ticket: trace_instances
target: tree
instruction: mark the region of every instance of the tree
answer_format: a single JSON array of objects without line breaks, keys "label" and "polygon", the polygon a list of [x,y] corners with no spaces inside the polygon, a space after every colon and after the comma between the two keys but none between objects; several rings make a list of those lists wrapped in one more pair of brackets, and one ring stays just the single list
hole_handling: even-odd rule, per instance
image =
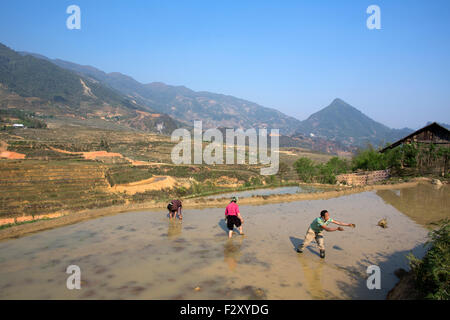
[{"label": "tree", "polygon": [[352,166],[353,170],[361,169],[364,170],[384,170],[388,167],[385,156],[384,154],[379,152],[369,145],[367,149],[359,151],[356,156],[352,160]]},{"label": "tree", "polygon": [[349,170],[349,166],[348,162],[344,159],[341,159],[337,157],[332,157],[327,163],[326,165],[334,175],[337,175],[348,172]]},{"label": "tree", "polygon": [[402,167],[407,166],[405,167],[415,168],[417,165],[417,161],[418,149],[417,144],[413,143],[405,143],[407,144],[402,144],[400,148],[401,152],[402,160]]},{"label": "tree", "polygon": [[305,182],[312,182],[314,175],[315,177],[316,169],[314,163],[312,160],[305,157],[300,157],[294,164],[295,169],[297,172],[299,176],[300,180],[304,181]]}]

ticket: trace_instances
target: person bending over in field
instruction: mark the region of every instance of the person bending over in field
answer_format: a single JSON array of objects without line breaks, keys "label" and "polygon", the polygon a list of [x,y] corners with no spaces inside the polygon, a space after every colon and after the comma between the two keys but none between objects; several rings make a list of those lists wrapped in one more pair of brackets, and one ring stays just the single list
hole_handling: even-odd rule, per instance
[{"label": "person bending over in field", "polygon": [[178,215],[179,220],[181,220],[183,219],[182,212],[182,204],[181,200],[175,199],[177,200],[173,200],[168,204],[167,208],[169,211],[169,218],[170,220],[174,219]]},{"label": "person bending over in field", "polygon": [[302,245],[298,246],[296,250],[298,253],[302,253],[305,247],[309,245],[314,238],[318,244],[320,251],[320,257],[325,259],[325,249],[323,237],[323,231],[325,230],[329,232],[334,231],[341,231],[345,230],[341,227],[333,228],[328,227],[329,223],[333,223],[340,226],[350,226],[354,228],[356,224],[348,224],[335,220],[331,219],[327,210],[324,210],[320,212],[320,217],[316,218],[310,225],[308,229]]},{"label": "person bending over in field", "polygon": [[242,225],[244,221],[244,220],[240,214],[239,208],[236,202],[237,202],[237,197],[232,197],[231,201],[227,206],[225,210],[225,219],[227,222],[228,233],[228,237],[231,239],[233,231],[235,225],[239,229],[240,235],[244,235]]}]

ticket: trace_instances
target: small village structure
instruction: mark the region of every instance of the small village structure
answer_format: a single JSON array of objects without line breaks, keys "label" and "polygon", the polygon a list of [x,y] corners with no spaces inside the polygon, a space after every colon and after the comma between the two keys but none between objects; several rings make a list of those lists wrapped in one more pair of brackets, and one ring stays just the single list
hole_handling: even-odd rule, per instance
[{"label": "small village structure", "polygon": [[[395,148],[407,145],[413,145],[417,150],[417,169],[422,173],[429,173],[438,174],[443,176],[449,173],[448,163],[450,143],[450,131],[437,123],[433,122],[384,148],[379,152],[384,153]],[[336,176],[337,183],[356,186],[361,186],[373,184],[387,179],[390,175],[390,169],[384,170],[372,171],[343,174]]]},{"label": "small village structure", "polygon": [[431,144],[448,147],[450,147],[450,131],[444,127],[435,122],[430,124],[395,142],[381,150],[382,153],[390,149],[392,149],[403,144],[409,144],[413,143],[424,144],[428,145]]},{"label": "small village structure", "polygon": [[433,122],[384,148],[379,152],[383,153],[398,147],[412,147],[417,154],[416,159],[416,170],[421,174],[437,174],[444,176],[449,174],[449,169],[448,165],[449,159],[450,137],[450,131],[446,128],[435,122]]}]

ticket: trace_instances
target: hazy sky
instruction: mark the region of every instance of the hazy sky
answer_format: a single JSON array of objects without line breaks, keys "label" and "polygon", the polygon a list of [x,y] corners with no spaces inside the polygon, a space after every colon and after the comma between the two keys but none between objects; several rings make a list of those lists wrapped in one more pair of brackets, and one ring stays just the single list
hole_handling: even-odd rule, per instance
[{"label": "hazy sky", "polygon": [[[219,0],[197,1],[192,0],[176,1],[114,1],[110,0],[32,1],[2,1],[0,8],[0,41],[14,50],[36,52],[46,56],[94,66],[107,72],[117,71],[131,76],[143,83],[159,81],[174,85],[184,85],[196,91],[208,91],[232,95],[274,108],[302,120],[339,97],[362,111],[374,119],[392,127],[421,127],[428,121],[450,122],[450,1],[379,0],[365,1],[282,1],[241,1]],[[66,26],[66,8],[74,3],[81,8],[81,30],[69,30]],[[369,30],[366,26],[367,6],[377,4],[381,10],[381,30]]]}]

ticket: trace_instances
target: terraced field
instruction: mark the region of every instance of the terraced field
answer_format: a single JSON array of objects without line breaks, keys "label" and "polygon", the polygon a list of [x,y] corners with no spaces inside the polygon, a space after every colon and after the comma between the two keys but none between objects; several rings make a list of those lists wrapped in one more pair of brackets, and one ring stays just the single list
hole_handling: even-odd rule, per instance
[{"label": "terraced field", "polygon": [[101,163],[90,161],[66,161],[0,160],[0,216],[5,218],[23,215],[34,215],[64,210],[77,210],[89,208],[103,207],[123,202],[118,195],[108,192],[109,185],[105,177],[106,167]]},{"label": "terraced field", "polygon": [[[173,165],[171,158],[171,151],[175,144],[169,136],[165,136],[131,131],[117,131],[50,122],[48,129],[22,129],[0,132],[0,218],[29,217],[54,213],[71,212],[87,209],[105,207],[116,204],[152,201],[164,201],[176,197],[191,197],[248,188],[255,188],[265,186],[276,186],[297,181],[297,175],[291,164],[302,155],[323,162],[331,156],[317,154],[294,148],[282,148],[279,154],[280,160],[287,168],[282,176],[260,176],[260,165],[237,164],[231,165]],[[170,186],[149,185],[154,177],[166,177],[164,181],[171,181]],[[22,157],[9,157],[13,153]]]}]

